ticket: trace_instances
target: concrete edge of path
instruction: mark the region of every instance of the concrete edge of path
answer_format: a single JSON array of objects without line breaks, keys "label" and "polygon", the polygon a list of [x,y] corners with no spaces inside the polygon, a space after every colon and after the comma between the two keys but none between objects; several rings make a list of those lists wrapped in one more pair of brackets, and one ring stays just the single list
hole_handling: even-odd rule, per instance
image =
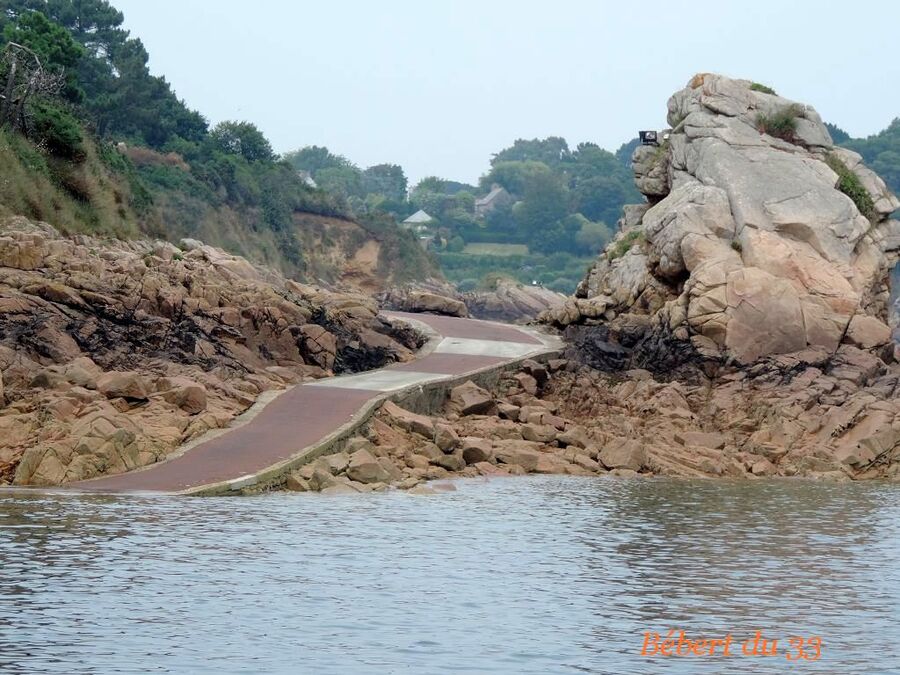
[{"label": "concrete edge of path", "polygon": [[[533,351],[500,364],[485,366],[460,374],[447,375],[428,382],[410,385],[401,389],[380,394],[367,401],[348,421],[315,443],[303,448],[287,459],[253,473],[229,480],[193,487],[174,494],[192,496],[217,496],[253,494],[275,489],[282,485],[291,471],[322,456],[340,451],[346,443],[372,416],[386,401],[390,400],[414,412],[431,415],[442,406],[449,390],[470,379],[482,386],[493,386],[500,378],[501,373],[518,368],[523,361],[533,359],[544,361],[562,353],[563,345],[559,338],[525,326],[514,327],[540,341]],[[419,359],[434,351],[442,336],[425,323],[408,317],[389,317],[394,321],[408,323],[426,335],[429,341],[417,353]],[[252,415],[240,423],[246,425],[264,406],[253,412],[255,405],[240,417]]]}]

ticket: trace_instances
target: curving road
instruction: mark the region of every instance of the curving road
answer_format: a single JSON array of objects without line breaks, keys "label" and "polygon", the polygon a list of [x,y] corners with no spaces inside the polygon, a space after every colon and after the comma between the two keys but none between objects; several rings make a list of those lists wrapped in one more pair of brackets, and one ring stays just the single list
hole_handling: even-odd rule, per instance
[{"label": "curving road", "polygon": [[432,335],[428,346],[417,360],[363,373],[305,383],[286,390],[252,414],[252,418],[191,447],[181,455],[133,472],[71,484],[67,487],[89,492],[202,492],[206,486],[227,483],[253,482],[258,474],[298,456],[353,420],[358,414],[377,400],[417,385],[490,369],[495,366],[556,349],[555,340],[524,328],[490,322],[433,315],[385,312],[386,317],[424,325]]}]

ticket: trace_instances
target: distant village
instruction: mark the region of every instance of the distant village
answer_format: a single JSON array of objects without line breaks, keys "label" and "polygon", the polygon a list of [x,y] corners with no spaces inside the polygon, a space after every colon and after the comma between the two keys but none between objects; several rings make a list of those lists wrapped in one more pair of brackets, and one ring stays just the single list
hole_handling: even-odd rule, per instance
[{"label": "distant village", "polygon": [[[401,222],[401,226],[417,235],[423,248],[428,249],[434,248],[438,239],[437,220],[424,210],[420,209]],[[474,215],[477,220],[483,220],[493,210],[511,205],[514,200],[513,196],[502,186],[494,184],[490,192],[482,197],[476,198],[474,205]],[[525,248],[527,254],[527,247],[512,245],[508,245],[514,248]]]}]

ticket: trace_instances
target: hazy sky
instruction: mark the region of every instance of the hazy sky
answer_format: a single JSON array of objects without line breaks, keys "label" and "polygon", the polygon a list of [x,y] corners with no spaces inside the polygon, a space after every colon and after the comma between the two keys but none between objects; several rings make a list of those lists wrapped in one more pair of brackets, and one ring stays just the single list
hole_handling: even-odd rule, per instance
[{"label": "hazy sky", "polygon": [[401,163],[412,182],[430,174],[471,182],[487,169],[491,154],[519,139],[561,134],[571,144],[590,140],[612,151],[642,128],[663,127],[666,99],[696,72],[711,71],[767,83],[785,96],[814,105],[823,116],[856,136],[874,134],[900,114],[900,63],[895,52],[900,2],[862,0],[830,5],[823,0],[679,1],[594,0],[515,1],[465,0],[302,0],[111,0],[126,16],[126,27],[149,48],[152,72],[165,75],[182,98],[213,122],[243,118],[258,124],[280,153],[309,144],[325,145],[363,167],[380,162]]}]

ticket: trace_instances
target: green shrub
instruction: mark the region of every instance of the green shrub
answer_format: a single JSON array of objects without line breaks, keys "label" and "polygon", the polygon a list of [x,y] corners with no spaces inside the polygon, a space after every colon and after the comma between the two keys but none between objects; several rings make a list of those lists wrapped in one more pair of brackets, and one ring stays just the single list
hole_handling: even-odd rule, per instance
[{"label": "green shrub", "polygon": [[740,241],[736,240],[732,240],[730,245],[733,250],[739,253],[743,252],[742,251],[742,245]]},{"label": "green shrub", "polygon": [[625,235],[622,239],[615,243],[611,249],[607,253],[607,260],[612,261],[625,255],[637,242],[645,240],[644,233],[639,230],[633,230]]},{"label": "green shrub", "polygon": [[825,157],[827,165],[839,176],[837,188],[851,199],[863,215],[871,220],[875,214],[874,202],[870,194],[865,188],[856,174],[852,172],[840,158],[835,153],[830,153]]},{"label": "green shrub", "polygon": [[37,143],[42,146],[51,154],[58,157],[78,162],[83,161],[86,156],[81,129],[77,119],[64,108],[57,104],[53,104],[46,101],[35,101],[30,107],[32,130],[30,134]]},{"label": "green shrub", "polygon": [[772,95],[777,95],[774,89],[760,83],[756,82],[752,82],[750,86],[751,90]]},{"label": "green shrub", "polygon": [[797,118],[802,114],[802,110],[798,105],[794,104],[785,107],[770,116],[760,113],[756,119],[758,131],[788,142],[794,142],[797,126]]}]

